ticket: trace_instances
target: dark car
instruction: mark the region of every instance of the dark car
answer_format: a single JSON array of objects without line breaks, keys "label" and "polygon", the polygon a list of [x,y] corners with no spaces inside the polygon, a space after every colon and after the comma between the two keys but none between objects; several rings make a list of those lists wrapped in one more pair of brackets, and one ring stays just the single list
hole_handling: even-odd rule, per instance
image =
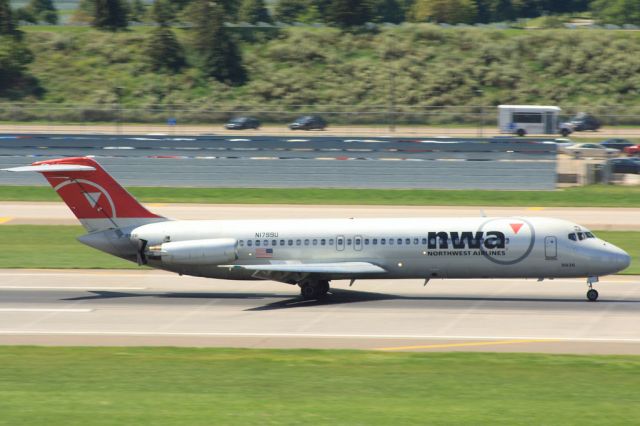
[{"label": "dark car", "polygon": [[625,139],[613,138],[615,139],[609,139],[602,142],[601,141],[601,145],[610,148],[616,149],[622,151],[627,147],[635,145],[633,143]]},{"label": "dark car", "polygon": [[227,129],[232,130],[254,129],[258,129],[261,123],[255,118],[242,116],[243,117],[239,117],[233,118],[223,126]]},{"label": "dark car", "polygon": [[614,173],[623,173],[640,174],[640,158],[620,158],[616,159],[610,160],[611,171]]},{"label": "dark car", "polygon": [[312,130],[316,129],[319,130],[323,130],[328,126],[325,120],[318,116],[313,116],[303,116],[298,118],[288,125],[291,130]]},{"label": "dark car", "polygon": [[591,114],[583,112],[581,112],[574,116],[568,123],[562,123],[560,127],[562,133],[562,129],[570,129],[570,131],[594,131],[598,130],[602,126],[599,120]]}]

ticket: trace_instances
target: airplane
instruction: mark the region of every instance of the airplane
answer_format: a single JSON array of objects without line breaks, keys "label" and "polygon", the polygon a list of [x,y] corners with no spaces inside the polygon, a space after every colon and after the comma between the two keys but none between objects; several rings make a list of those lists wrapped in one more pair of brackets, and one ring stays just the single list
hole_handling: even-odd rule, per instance
[{"label": "airplane", "polygon": [[630,265],[630,257],[624,250],[598,238],[586,228],[565,220],[535,217],[404,218],[384,219],[192,220],[173,220],[149,212],[91,157],[72,157],[35,162],[28,166],[3,169],[12,172],[40,172],[89,232],[77,238],[83,244],[136,263],[184,275],[235,280],[272,280],[299,286],[303,299],[321,299],[329,293],[331,280],[390,279],[424,279],[424,286],[432,279],[459,278],[520,278],[524,279],[587,278],[587,300],[596,301],[599,293],[593,287],[599,276],[617,273]]}]

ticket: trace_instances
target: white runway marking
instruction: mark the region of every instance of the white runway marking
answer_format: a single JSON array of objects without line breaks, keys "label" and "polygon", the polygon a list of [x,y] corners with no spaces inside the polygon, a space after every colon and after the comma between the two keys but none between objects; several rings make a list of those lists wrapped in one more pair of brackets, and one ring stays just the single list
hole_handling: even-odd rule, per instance
[{"label": "white runway marking", "polygon": [[599,342],[640,343],[640,338],[597,338],[563,337],[519,336],[453,336],[431,335],[379,335],[357,334],[336,334],[272,333],[230,333],[208,332],[182,332],[130,331],[55,331],[33,330],[0,330],[0,335],[79,335],[94,336],[98,335],[113,336],[190,336],[213,337],[246,337],[269,338],[326,338],[333,339],[337,338],[354,339],[418,339],[441,340],[530,340],[554,342]]},{"label": "white runway marking", "polygon": [[15,290],[93,290],[98,291],[131,290],[145,290],[149,288],[145,287],[95,287],[91,286],[85,287],[55,286],[0,286],[0,290],[6,289]]},{"label": "white runway marking", "polygon": [[0,308],[0,313],[5,312],[27,312],[50,313],[54,312],[67,313],[83,313],[92,312],[94,309],[74,309],[68,308],[70,309],[58,308]]}]

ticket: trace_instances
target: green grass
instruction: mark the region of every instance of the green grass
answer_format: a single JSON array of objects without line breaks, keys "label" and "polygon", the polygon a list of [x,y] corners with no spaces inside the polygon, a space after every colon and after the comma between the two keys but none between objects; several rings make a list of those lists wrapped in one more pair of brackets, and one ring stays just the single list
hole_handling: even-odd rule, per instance
[{"label": "green grass", "polygon": [[[84,229],[79,226],[10,225],[1,225],[0,230],[2,241],[11,241],[11,249],[0,250],[0,268],[66,268],[135,269],[139,268],[136,264],[119,259],[88,247],[76,241],[76,237],[85,234]],[[623,274],[640,274],[640,232],[616,231],[595,231],[598,237],[602,238],[626,250],[632,257],[632,264]]]},{"label": "green grass", "polygon": [[90,348],[0,347],[0,425],[7,425],[216,425],[307,424],[311,425],[472,424],[508,425],[523,424],[565,424],[588,425],[633,424],[640,418],[640,390],[637,380],[640,370],[640,356],[581,356],[525,354],[447,353],[389,353],[362,351],[267,350],[169,348]]},{"label": "green grass", "polygon": [[[534,206],[555,207],[559,206],[572,207],[640,207],[640,186],[630,187],[595,185],[552,191],[488,191],[466,190],[385,190],[341,189],[264,189],[139,187],[127,188],[130,192],[144,202],[199,203],[226,204],[310,204],[357,205],[472,206]],[[48,187],[24,186],[0,186],[0,201],[59,201],[57,194]]]},{"label": "green grass", "polygon": [[40,268],[44,269],[53,268],[86,269],[134,269],[139,267],[135,264],[101,252],[86,246],[77,241],[76,237],[87,233],[81,226],[51,226],[29,225],[2,225],[0,229],[0,235],[5,243],[11,240],[11,249],[0,250],[0,268]]}]

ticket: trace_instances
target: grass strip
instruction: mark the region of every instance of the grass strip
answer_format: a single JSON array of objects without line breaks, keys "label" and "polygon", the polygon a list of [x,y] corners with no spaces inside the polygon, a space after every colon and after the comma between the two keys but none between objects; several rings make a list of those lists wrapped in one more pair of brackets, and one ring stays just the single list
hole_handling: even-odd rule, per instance
[{"label": "grass strip", "polygon": [[[137,265],[98,251],[76,241],[76,237],[85,234],[84,229],[80,226],[15,225],[1,225],[0,231],[3,241],[10,241],[11,249],[0,250],[0,268],[23,268],[46,269],[50,268],[89,269],[138,269]],[[627,274],[640,274],[640,232],[622,231],[595,231],[597,236],[626,250],[632,257],[632,265],[622,273]]]},{"label": "grass strip", "polygon": [[388,353],[364,351],[272,350],[175,348],[49,347],[6,347],[0,347],[0,425],[106,425],[121,424],[150,425],[185,425],[218,424],[230,425],[299,424],[328,425],[451,424],[570,424],[589,425],[634,424],[640,417],[640,388],[637,383],[640,366],[640,356],[584,356],[529,354],[449,353]]},{"label": "grass strip", "polygon": [[[389,190],[367,189],[291,189],[269,188],[262,189],[250,188],[181,188],[159,187],[132,187],[127,189],[142,202],[234,204],[283,204],[352,205],[477,206],[586,207],[640,207],[640,186],[626,187],[606,185],[594,185],[551,191],[489,191],[467,190]],[[49,187],[41,186],[0,186],[0,201],[59,201],[59,196]]]}]

